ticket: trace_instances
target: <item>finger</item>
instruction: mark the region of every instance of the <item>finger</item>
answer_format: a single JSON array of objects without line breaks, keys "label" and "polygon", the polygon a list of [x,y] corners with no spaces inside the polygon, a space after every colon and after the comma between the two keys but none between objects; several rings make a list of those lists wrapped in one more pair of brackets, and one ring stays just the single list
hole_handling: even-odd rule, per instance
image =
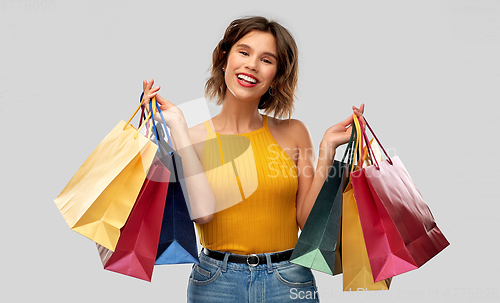
[{"label": "finger", "polygon": [[[151,93],[153,94],[149,94],[148,102],[146,102],[147,110],[148,108],[148,114],[151,109],[150,103],[151,105],[152,103],[153,98],[157,97],[157,93]],[[155,114],[158,113],[158,106],[153,106],[153,108],[156,108],[155,113]]]},{"label": "finger", "polygon": [[154,81],[152,78],[147,84],[147,89],[152,89],[150,88],[154,85]]},{"label": "finger", "polygon": [[163,111],[175,106],[174,104],[160,96],[158,93],[156,96],[156,99],[160,105],[160,109]]},{"label": "finger", "polygon": [[349,139],[351,135],[353,130],[352,125],[353,124],[349,125],[350,126],[346,128],[346,135],[349,136]]},{"label": "finger", "polygon": [[145,80],[143,80],[143,92],[145,90],[147,85],[147,81]]},{"label": "finger", "polygon": [[364,115],[365,104],[363,102],[360,107],[361,118],[360,120],[362,124],[363,127],[366,127],[366,122],[363,115]]},{"label": "finger", "polygon": [[150,92],[153,93],[154,92],[155,93],[159,91],[161,87],[159,86],[156,87],[151,89]]},{"label": "finger", "polygon": [[158,94],[157,94],[156,98],[159,104],[161,105],[165,105],[170,104],[168,105],[173,105],[172,103],[162,97]]},{"label": "finger", "polygon": [[363,129],[366,125],[366,123],[363,117],[363,114],[364,104],[362,104],[360,109],[359,109],[354,106],[351,108],[353,108],[353,112],[357,117],[363,127]]},{"label": "finger", "polygon": [[364,129],[366,125],[365,119],[364,121],[364,116],[362,114],[359,110],[355,110],[355,113],[358,118],[358,119],[361,124]]},{"label": "finger", "polygon": [[146,95],[147,100],[146,98],[147,102],[148,101],[147,103],[149,104],[149,101],[153,98],[157,96],[157,93],[155,92],[150,92],[150,93]]},{"label": "finger", "polygon": [[353,107],[353,112],[358,118],[358,119],[364,128],[366,125],[366,123],[363,117],[364,108],[364,104],[362,104],[359,109],[354,106]]},{"label": "finger", "polygon": [[359,107],[361,108],[358,108],[354,106],[352,106],[353,112],[358,116],[362,116],[364,111],[364,107],[363,104]]},{"label": "finger", "polygon": [[363,114],[362,113],[359,109],[354,109],[353,112],[358,118],[362,118]]},{"label": "finger", "polygon": [[353,122],[353,118],[351,114],[348,118],[338,123],[338,125],[341,125],[346,128],[350,126]]}]

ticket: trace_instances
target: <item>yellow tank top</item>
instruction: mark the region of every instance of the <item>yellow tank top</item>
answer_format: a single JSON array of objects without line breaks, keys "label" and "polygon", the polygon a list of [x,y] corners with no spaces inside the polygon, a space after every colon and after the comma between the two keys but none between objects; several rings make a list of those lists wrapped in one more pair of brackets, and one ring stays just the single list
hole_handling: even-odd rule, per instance
[{"label": "yellow tank top", "polygon": [[212,129],[208,121],[203,122],[207,131],[207,136],[200,159],[203,166],[209,183],[214,193],[216,202],[216,212],[212,220],[205,224],[196,224],[201,244],[205,248],[222,251],[228,251],[238,254],[248,254],[280,251],[293,248],[298,240],[298,228],[296,220],[296,196],[298,185],[297,168],[293,160],[278,144],[273,137],[268,126],[268,116],[263,114],[263,127],[259,129],[248,133],[236,135],[226,135],[215,133]]}]

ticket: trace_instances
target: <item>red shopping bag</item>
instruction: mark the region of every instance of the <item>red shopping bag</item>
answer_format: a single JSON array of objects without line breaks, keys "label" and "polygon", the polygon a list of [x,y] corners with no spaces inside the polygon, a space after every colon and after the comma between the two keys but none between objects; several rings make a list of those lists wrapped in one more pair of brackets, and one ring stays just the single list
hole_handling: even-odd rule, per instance
[{"label": "red shopping bag", "polygon": [[[154,266],[156,258],[158,245],[162,223],[170,176],[170,172],[162,162],[164,155],[158,150],[147,176],[128,219],[121,231],[121,234],[114,252],[98,244],[97,244],[102,263],[105,269],[141,279],[151,281]],[[150,101],[153,112],[157,112],[156,101],[154,104]],[[150,133],[153,129],[153,120],[148,128]],[[144,106],[141,117],[144,115]],[[145,121],[150,121],[147,117]],[[156,141],[158,141],[157,134]]]},{"label": "red shopping bag", "polygon": [[99,252],[104,268],[108,270],[145,280],[150,282],[152,277],[153,268],[155,263],[163,216],[170,175],[169,171],[158,158],[155,158],[128,220],[122,229],[121,234],[114,252],[98,244],[97,244]]},{"label": "red shopping bag", "polygon": [[[368,124],[367,125],[388,159],[379,163],[374,156],[374,164],[351,173],[353,188],[367,250],[373,275],[374,281],[377,282],[417,268],[421,266],[445,248],[449,243],[438,227],[430,210],[398,157],[389,157],[378,139]],[[363,127],[362,129],[364,140],[368,146],[368,150],[374,155]],[[354,114],[355,123],[359,125],[357,118]]]}]

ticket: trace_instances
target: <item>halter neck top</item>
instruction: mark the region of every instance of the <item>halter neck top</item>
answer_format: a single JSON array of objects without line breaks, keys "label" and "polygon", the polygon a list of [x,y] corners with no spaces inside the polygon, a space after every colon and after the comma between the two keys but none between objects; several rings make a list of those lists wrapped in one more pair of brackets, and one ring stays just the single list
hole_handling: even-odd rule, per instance
[{"label": "halter neck top", "polygon": [[205,248],[221,251],[229,251],[236,254],[254,254],[279,251],[294,248],[298,238],[298,228],[296,220],[296,195],[298,186],[297,167],[291,158],[278,144],[273,137],[268,126],[268,115],[263,115],[263,127],[245,134],[231,135],[218,134],[213,131],[208,121],[203,122],[208,133],[200,158],[209,183],[214,193],[216,202],[216,212],[211,221],[205,224],[196,224],[201,244]]}]

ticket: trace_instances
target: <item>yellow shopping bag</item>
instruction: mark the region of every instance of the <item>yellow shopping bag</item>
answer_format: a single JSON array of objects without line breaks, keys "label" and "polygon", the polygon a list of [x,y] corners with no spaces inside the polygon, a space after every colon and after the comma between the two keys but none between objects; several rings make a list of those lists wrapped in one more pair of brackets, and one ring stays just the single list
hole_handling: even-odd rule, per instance
[{"label": "yellow shopping bag", "polygon": [[141,107],[142,103],[127,122],[122,120],[115,127],[102,141],[78,170],[60,194],[54,201],[71,229],[83,235],[109,249],[114,251],[120,234],[120,230],[124,225],[132,209],[151,164],[158,147],[129,123]]},{"label": "yellow shopping bag", "polygon": [[[369,260],[357,207],[351,182],[350,181],[344,190],[343,194],[342,217],[342,245],[343,289],[345,291],[388,290],[391,282],[392,277],[375,283],[373,277]],[[379,150],[376,145],[372,141],[372,146],[376,159],[381,161],[382,157]],[[361,135],[359,125],[356,124],[357,137],[356,150],[359,150]],[[368,153],[365,147],[363,155],[367,157]]]},{"label": "yellow shopping bag", "polygon": [[373,277],[369,261],[355,199],[351,183],[349,183],[343,195],[343,210],[342,245],[343,285],[343,291],[388,290],[392,278],[386,279],[375,283]]}]

